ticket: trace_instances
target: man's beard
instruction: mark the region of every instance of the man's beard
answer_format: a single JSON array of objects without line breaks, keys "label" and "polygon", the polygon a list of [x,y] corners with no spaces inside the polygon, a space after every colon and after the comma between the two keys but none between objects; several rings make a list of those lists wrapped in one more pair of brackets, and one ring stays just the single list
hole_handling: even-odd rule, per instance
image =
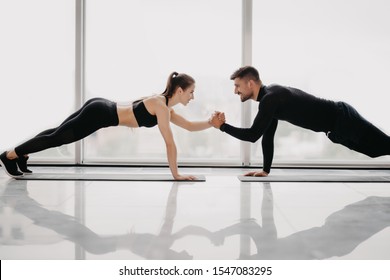
[{"label": "man's beard", "polygon": [[240,96],[241,102],[244,102],[250,99],[252,97],[249,95],[245,95],[245,96],[241,94]]}]

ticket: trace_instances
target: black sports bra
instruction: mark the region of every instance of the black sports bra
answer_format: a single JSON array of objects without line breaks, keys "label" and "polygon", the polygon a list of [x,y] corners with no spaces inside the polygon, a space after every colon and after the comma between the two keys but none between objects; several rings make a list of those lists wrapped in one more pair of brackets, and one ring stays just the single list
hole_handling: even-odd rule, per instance
[{"label": "black sports bra", "polygon": [[[140,127],[144,126],[145,127],[152,127],[156,125],[157,125],[157,119],[156,115],[153,115],[148,112],[144,104],[143,99],[140,99],[133,102],[133,111],[136,119],[139,126]],[[167,106],[168,104],[168,99],[165,95],[166,101]]]}]

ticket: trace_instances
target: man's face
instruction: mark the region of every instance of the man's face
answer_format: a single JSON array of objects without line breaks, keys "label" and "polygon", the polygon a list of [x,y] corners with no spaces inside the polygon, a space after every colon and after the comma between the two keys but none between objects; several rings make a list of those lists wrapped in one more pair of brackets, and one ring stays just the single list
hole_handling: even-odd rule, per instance
[{"label": "man's face", "polygon": [[245,78],[235,78],[234,81],[234,86],[235,88],[234,93],[239,95],[241,99],[242,102],[244,102],[252,98],[253,94],[253,90],[251,85],[250,80],[249,80]]}]

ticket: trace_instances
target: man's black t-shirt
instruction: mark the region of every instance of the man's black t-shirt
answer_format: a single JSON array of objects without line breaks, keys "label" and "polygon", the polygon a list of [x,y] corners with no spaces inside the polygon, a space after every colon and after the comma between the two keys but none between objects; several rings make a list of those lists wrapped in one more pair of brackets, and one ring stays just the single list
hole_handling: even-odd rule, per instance
[{"label": "man's black t-shirt", "polygon": [[338,115],[338,107],[334,101],[319,98],[298,89],[277,85],[261,86],[257,100],[259,103],[258,112],[251,127],[249,128],[238,128],[225,123],[221,126],[221,130],[229,134],[234,137],[244,141],[256,142],[262,135],[263,163],[263,170],[269,173],[272,165],[274,145],[274,136],[277,126],[278,120],[282,120],[287,121],[295,125],[318,132],[322,132],[327,133],[333,129]]}]

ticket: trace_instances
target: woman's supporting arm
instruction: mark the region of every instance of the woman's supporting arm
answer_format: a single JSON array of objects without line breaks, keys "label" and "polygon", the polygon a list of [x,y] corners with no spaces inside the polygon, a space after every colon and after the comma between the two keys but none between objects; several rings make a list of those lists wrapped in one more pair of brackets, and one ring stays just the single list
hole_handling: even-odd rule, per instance
[{"label": "woman's supporting arm", "polygon": [[172,132],[170,126],[170,114],[169,109],[165,106],[157,106],[156,110],[156,114],[158,121],[158,126],[166,144],[167,156],[169,167],[173,176],[175,180],[192,180],[196,178],[193,176],[181,176],[179,173],[177,163],[177,151]]}]

